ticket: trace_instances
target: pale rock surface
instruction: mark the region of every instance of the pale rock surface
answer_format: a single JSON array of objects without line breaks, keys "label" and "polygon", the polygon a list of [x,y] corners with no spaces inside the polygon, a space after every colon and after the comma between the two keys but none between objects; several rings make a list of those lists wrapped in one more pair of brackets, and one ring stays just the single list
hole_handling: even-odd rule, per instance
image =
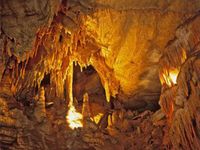
[{"label": "pale rock surface", "polygon": [[[179,0],[171,1],[166,1],[156,0],[150,1],[144,0],[140,1],[134,0],[123,1],[111,0],[107,1],[101,0],[96,1],[86,1],[83,3],[89,5],[94,8],[92,15],[87,15],[85,23],[87,34],[93,37],[101,47],[101,54],[105,59],[107,65],[114,70],[113,74],[120,82],[120,89],[125,95],[129,95],[134,100],[143,100],[145,101],[152,97],[155,100],[159,98],[160,86],[158,74],[158,62],[167,43],[174,38],[176,29],[182,23],[191,16],[192,16],[200,9],[200,1],[184,1]],[[148,94],[148,98],[144,97]],[[150,97],[149,93],[153,94]]]}]

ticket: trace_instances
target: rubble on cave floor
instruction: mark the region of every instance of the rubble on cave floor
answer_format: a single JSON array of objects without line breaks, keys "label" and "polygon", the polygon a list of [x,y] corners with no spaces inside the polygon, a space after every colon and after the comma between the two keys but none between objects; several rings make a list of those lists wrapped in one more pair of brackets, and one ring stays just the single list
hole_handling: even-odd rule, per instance
[{"label": "rubble on cave floor", "polygon": [[[86,122],[85,126],[82,128],[77,128],[73,130],[63,130],[59,132],[64,132],[63,137],[59,137],[65,139],[65,148],[68,148],[70,150],[80,150],[84,149],[93,150],[100,150],[104,149],[109,150],[122,150],[127,149],[125,150],[140,149],[163,149],[169,146],[163,140],[165,125],[165,119],[157,121],[157,124],[153,124],[152,120],[153,112],[149,111],[144,111],[143,113],[139,113],[139,115],[137,111],[131,112],[133,111],[126,111],[122,109],[120,110],[113,110],[112,114],[107,120],[103,119],[101,126],[99,126],[93,122],[89,118]],[[108,127],[105,127],[107,123]]]},{"label": "rubble on cave floor", "polygon": [[[86,114],[87,110],[83,111],[82,113],[85,117],[83,121],[83,127],[81,128],[70,129],[66,119],[66,115],[68,110],[67,101],[64,99],[56,97],[55,87],[45,84],[38,88],[36,93],[32,88],[22,90],[19,94],[13,95],[10,88],[12,83],[8,75],[2,82],[0,97],[0,142],[1,149],[12,149],[10,150],[21,149],[30,150],[34,149],[41,150],[45,149],[78,150],[99,150],[103,149],[110,150],[117,149],[115,150],[131,149],[152,149],[166,147],[163,143],[164,130],[165,126],[165,119],[156,115],[157,120],[153,119],[158,124],[153,124],[152,120],[153,112],[147,110],[141,113],[137,111],[126,109],[116,100],[112,100],[114,106],[110,107],[109,103],[106,102],[105,97],[100,97],[96,91],[90,91],[90,101],[77,102],[74,98],[74,105],[80,113],[85,104],[85,110],[90,104],[90,114]],[[102,114],[101,119],[97,122],[95,122],[94,117],[100,113]],[[88,89],[90,84],[97,80],[91,80],[86,87]],[[85,93],[83,97],[88,97]]]},{"label": "rubble on cave floor", "polygon": [[[163,140],[165,125],[165,119],[162,117],[156,120],[157,124],[153,124],[152,120],[153,112],[147,110],[141,113],[136,112],[138,111],[133,111],[122,109],[115,109],[107,111],[97,125],[89,118],[85,120],[84,128],[77,128],[73,130],[68,127],[65,117],[66,115],[66,108],[65,101],[60,99],[54,99],[52,106],[45,109],[46,113],[46,116],[44,116],[39,113],[34,112],[37,111],[42,112],[43,108],[44,107],[40,107],[41,110],[36,109],[32,112],[24,112],[26,110],[21,110],[16,108],[9,109],[5,99],[0,99],[2,104],[1,111],[1,118],[7,118],[4,120],[0,120],[1,129],[0,140],[0,146],[4,149],[45,149],[82,150],[100,150],[104,149],[109,150],[116,150],[149,149],[161,149],[167,146],[163,144]],[[36,115],[35,117],[29,118],[25,114],[29,113],[29,116]],[[41,115],[43,119],[41,121]],[[110,115],[105,115],[107,113]]]},{"label": "rubble on cave floor", "polygon": [[86,149],[91,150],[100,150],[104,149],[108,150],[112,150],[114,149],[119,150],[128,149],[126,150],[139,149],[160,149],[167,148],[168,144],[164,145],[165,144],[163,140],[165,125],[165,119],[162,118],[156,121],[157,123],[153,125],[152,118],[154,113],[150,111],[146,111],[139,113],[136,111],[127,111],[123,109],[119,110],[112,110],[112,116],[110,115],[104,120],[102,116],[101,124],[97,125],[90,119],[86,120],[85,126],[82,128],[76,128],[72,130],[68,128],[61,118],[57,117],[53,119],[54,123],[54,129],[56,129],[57,139],[59,146],[61,146],[61,149],[78,150]]}]

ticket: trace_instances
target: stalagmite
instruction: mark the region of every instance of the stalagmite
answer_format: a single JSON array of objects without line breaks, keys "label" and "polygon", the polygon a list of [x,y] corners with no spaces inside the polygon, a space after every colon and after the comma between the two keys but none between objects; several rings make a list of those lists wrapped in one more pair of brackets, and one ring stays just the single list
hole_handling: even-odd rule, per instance
[{"label": "stalagmite", "polygon": [[83,100],[82,111],[83,119],[90,118],[91,116],[91,112],[89,102],[89,98],[88,93],[85,93],[83,96]]},{"label": "stalagmite", "polygon": [[67,96],[68,94],[67,100],[69,101],[68,106],[68,112],[66,118],[70,128],[75,129],[73,128],[83,127],[82,121],[83,117],[82,114],[81,114],[78,112],[76,110],[73,103],[73,61],[70,61],[68,69],[67,78]]},{"label": "stalagmite", "polygon": [[35,115],[36,119],[38,122],[42,122],[46,117],[46,113],[45,102],[45,92],[44,87],[40,87],[38,95],[38,98],[36,104],[37,106],[34,112],[34,117]]}]

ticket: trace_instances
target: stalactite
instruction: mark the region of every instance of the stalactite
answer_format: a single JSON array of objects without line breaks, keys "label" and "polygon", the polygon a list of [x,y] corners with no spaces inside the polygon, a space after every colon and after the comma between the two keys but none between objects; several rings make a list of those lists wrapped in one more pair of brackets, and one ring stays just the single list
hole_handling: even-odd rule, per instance
[{"label": "stalactite", "polygon": [[94,66],[95,69],[98,73],[100,77],[106,93],[106,97],[108,102],[110,101],[110,96],[111,96],[115,97],[119,90],[119,83],[115,77],[114,78],[113,71],[105,64],[105,60],[98,54],[94,54],[90,59],[91,65]]},{"label": "stalactite", "polygon": [[109,85],[108,81],[105,81],[104,86],[106,97],[107,102],[110,102],[110,91],[109,87],[108,83]]}]

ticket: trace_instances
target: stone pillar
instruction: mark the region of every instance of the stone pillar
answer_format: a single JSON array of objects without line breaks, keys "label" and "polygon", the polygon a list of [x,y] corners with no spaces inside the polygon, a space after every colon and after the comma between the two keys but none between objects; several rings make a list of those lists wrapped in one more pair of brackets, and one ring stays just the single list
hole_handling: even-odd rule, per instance
[{"label": "stone pillar", "polygon": [[39,89],[38,96],[38,101],[37,101],[35,110],[34,115],[36,118],[36,119],[38,122],[42,122],[46,117],[45,101],[45,92],[44,87],[42,87]]}]

